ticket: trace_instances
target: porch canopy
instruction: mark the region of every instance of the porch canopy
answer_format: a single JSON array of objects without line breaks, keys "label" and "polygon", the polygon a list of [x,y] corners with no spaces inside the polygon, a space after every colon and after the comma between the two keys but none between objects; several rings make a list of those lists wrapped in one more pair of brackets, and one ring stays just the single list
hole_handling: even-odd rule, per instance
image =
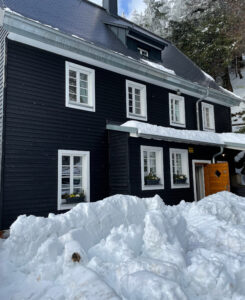
[{"label": "porch canopy", "polygon": [[131,133],[129,134],[134,137],[138,137],[150,139],[161,140],[172,142],[176,142],[190,144],[205,145],[219,147],[223,146],[225,148],[237,150],[245,150],[245,134],[231,133],[219,133],[204,131],[176,129],[168,127],[159,126],[141,122],[139,121],[129,121],[121,125],[107,124],[107,129],[112,130]]}]

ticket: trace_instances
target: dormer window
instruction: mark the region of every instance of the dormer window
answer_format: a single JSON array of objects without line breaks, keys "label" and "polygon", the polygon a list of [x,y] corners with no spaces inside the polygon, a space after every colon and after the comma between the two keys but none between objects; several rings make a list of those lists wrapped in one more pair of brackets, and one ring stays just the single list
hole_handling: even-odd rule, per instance
[{"label": "dormer window", "polygon": [[138,47],[138,50],[141,56],[145,58],[148,58],[149,56],[149,52],[146,50]]}]

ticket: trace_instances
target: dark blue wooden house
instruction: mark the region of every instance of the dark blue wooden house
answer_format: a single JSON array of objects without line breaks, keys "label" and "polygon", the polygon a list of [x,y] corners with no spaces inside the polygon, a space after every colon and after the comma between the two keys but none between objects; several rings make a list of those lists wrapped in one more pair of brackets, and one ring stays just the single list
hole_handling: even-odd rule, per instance
[{"label": "dark blue wooden house", "polygon": [[[231,131],[230,107],[239,104],[240,99],[224,91],[171,43],[117,15],[117,0],[105,0],[102,7],[84,0],[2,0],[0,18],[1,24],[0,91],[0,141],[1,173],[0,226],[7,229],[19,214],[32,214],[44,216],[51,212],[56,213],[67,210],[82,201],[96,201],[117,193],[148,197],[159,194],[167,204],[177,204],[183,199],[190,202],[205,195],[203,168],[224,147],[218,142],[192,140],[183,134],[183,138],[158,136],[150,133],[140,135],[135,126],[120,126],[131,119],[139,123],[144,123],[183,130],[196,130],[221,133]],[[227,156],[236,145],[224,145]]]}]

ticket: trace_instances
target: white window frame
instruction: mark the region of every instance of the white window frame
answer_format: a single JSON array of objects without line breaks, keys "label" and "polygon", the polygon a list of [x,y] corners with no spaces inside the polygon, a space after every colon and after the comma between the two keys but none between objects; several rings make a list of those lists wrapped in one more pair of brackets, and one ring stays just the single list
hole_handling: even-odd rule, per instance
[{"label": "white window frame", "polygon": [[83,157],[82,176],[82,178],[87,180],[83,180],[83,188],[86,198],[86,202],[90,202],[90,152],[88,151],[84,151],[64,150],[58,150],[58,197],[57,202],[58,210],[65,210],[73,208],[76,204],[62,204],[62,156],[71,156],[69,157],[78,156]]},{"label": "white window frame", "polygon": [[[184,149],[170,148],[170,168],[171,184],[171,188],[174,189],[186,188],[190,188],[190,183],[189,164],[189,154],[187,149]],[[181,154],[182,166],[182,170],[184,170],[186,171],[182,173],[187,176],[187,183],[183,184],[175,184],[174,182],[173,175],[173,169],[172,156],[173,152],[175,154]],[[184,157],[184,161],[183,159]]]},{"label": "white window frame", "polygon": [[[140,149],[141,169],[141,184],[142,190],[163,190],[164,188],[164,173],[163,154],[163,148],[159,147],[143,146],[141,146]],[[160,184],[158,185],[145,185],[144,163],[144,162],[144,151],[151,152],[156,152],[156,162],[157,174],[156,174],[160,179]]]},{"label": "white window frame", "polygon": [[[211,131],[215,132],[215,122],[214,107],[213,105],[203,102],[202,103],[202,118],[203,130],[206,131]],[[208,128],[207,123],[206,117],[205,108],[208,108],[210,113],[209,116],[211,124],[210,128],[209,126]]]},{"label": "white window frame", "polygon": [[148,59],[149,55],[149,51],[139,47],[137,48],[139,52],[142,57],[147,57]]},{"label": "white window frame", "polygon": [[[78,109],[88,111],[95,112],[95,70],[79,65],[66,61],[66,107]],[[78,83],[80,82],[79,75],[80,73],[88,75],[88,104],[82,103],[79,102],[80,96],[80,87]],[[69,96],[69,72],[70,70],[75,71],[77,75],[77,81],[76,92],[77,98],[76,102],[74,102],[70,101]]]},{"label": "white window frame", "polygon": [[[169,93],[169,112],[170,124],[171,126],[180,127],[186,127],[186,123],[185,108],[185,98],[182,96],[180,96],[175,94]],[[180,105],[179,104],[180,114],[180,120],[179,122],[175,120],[172,119],[172,100],[174,100],[179,101]],[[174,113],[174,118],[175,116],[175,106],[173,107]]]},{"label": "white window frame", "polygon": [[[147,100],[146,85],[145,85],[135,82],[128,80],[126,80],[126,102],[127,114],[127,118],[132,119],[140,120],[143,121],[147,121]],[[139,89],[140,91],[141,112],[141,114],[137,114],[133,112],[134,113],[129,112],[129,91],[128,93],[129,88],[130,87],[133,89]],[[134,103],[134,98],[133,101]]]}]

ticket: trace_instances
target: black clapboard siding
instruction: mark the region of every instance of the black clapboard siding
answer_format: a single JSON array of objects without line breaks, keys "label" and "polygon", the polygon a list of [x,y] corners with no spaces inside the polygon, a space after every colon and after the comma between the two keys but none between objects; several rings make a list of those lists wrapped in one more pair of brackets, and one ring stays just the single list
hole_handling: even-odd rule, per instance
[{"label": "black clapboard siding", "polygon": [[[151,140],[139,138],[130,138],[129,141],[130,172],[131,194],[141,197],[152,197],[157,194],[163,199],[166,204],[171,205],[176,205],[182,200],[189,202],[194,200],[193,180],[192,167],[192,160],[198,159],[199,160],[211,160],[213,155],[221,150],[216,147],[210,147],[191,145],[186,145],[179,143],[172,143],[161,141]],[[142,191],[141,186],[141,168],[140,147],[141,145],[157,147],[163,147],[164,178],[164,190],[151,190],[153,191],[146,190]],[[194,149],[194,153],[189,153],[189,162],[190,184],[190,188],[185,188],[171,189],[170,164],[170,159],[169,148],[188,149],[188,146]]]},{"label": "black clapboard siding", "polygon": [[[130,184],[126,178],[127,170],[122,168],[121,174],[114,173],[113,191],[109,191],[108,135],[106,129],[106,120],[112,120],[119,123],[127,122],[126,113],[126,101],[125,80],[138,81],[128,77],[86,64],[82,65],[95,69],[96,89],[96,112],[89,112],[65,107],[65,60],[80,64],[76,61],[12,41],[8,41],[7,49],[8,54],[6,102],[5,108],[4,177],[2,189],[3,193],[3,210],[4,214],[3,227],[7,228],[16,218],[20,213],[46,215],[50,212],[57,212],[57,165],[58,149],[90,151],[91,157],[91,201],[102,199],[112,193],[130,193],[130,189],[138,179],[132,178]],[[139,82],[147,85],[148,123],[164,126],[169,126],[169,100],[168,93],[172,91],[140,81]],[[195,98],[186,95],[186,111],[187,129],[196,129]],[[215,112],[225,115],[229,115],[229,108],[215,105]],[[130,160],[121,151],[119,145],[117,145],[118,159],[126,162]],[[217,131],[225,131],[230,126],[219,122],[216,126]],[[123,137],[122,142],[122,150],[125,146]]]},{"label": "black clapboard siding", "polygon": [[129,159],[128,142],[128,138],[129,134],[127,133],[112,131],[108,131],[109,154],[109,182],[110,190],[109,188],[110,195],[119,194],[130,194],[129,170]]}]

